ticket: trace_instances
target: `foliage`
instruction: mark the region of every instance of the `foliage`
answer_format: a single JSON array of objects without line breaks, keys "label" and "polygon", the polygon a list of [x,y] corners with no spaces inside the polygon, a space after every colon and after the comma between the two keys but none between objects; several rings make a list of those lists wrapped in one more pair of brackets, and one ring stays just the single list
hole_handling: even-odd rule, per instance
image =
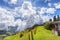
[{"label": "foliage", "polygon": [[44,25],[45,28],[49,30],[50,30],[50,23],[46,22]]}]

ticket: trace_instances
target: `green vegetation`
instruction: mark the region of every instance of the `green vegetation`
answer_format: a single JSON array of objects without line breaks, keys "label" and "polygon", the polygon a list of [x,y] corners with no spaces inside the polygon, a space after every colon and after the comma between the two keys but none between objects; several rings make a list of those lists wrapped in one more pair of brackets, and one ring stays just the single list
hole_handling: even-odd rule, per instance
[{"label": "green vegetation", "polygon": [[[4,40],[33,40],[31,39],[36,40],[60,40],[60,37],[54,34],[49,30],[45,29],[44,26],[39,26],[35,28],[30,31],[26,30],[16,34],[16,35],[9,36],[4,38]],[[34,30],[36,33],[34,35]],[[35,29],[36,29],[36,30],[35,31]],[[32,34],[33,34],[33,35],[32,36]]]},{"label": "green vegetation", "polygon": [[4,39],[4,35],[0,35],[0,40],[3,40]]},{"label": "green vegetation", "polygon": [[46,22],[44,25],[45,28],[49,30],[50,30],[50,23]]}]

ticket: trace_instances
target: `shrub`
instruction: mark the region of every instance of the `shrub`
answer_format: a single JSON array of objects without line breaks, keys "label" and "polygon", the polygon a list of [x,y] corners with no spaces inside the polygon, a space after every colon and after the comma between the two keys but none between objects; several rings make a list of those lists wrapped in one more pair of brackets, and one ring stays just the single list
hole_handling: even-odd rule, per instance
[{"label": "shrub", "polygon": [[50,23],[46,22],[44,25],[45,28],[49,30],[50,30]]}]

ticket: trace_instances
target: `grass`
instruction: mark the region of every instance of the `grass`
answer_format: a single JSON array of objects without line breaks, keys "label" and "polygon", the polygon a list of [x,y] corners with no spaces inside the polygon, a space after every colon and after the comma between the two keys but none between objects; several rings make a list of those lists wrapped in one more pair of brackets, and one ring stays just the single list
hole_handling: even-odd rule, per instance
[{"label": "grass", "polygon": [[[25,30],[25,31],[16,34],[16,35],[9,36],[4,38],[4,40],[32,40],[32,36],[33,36],[33,40],[60,40],[60,36],[58,36],[52,33],[50,30],[46,30],[43,26],[38,26],[37,28],[35,28],[33,30],[29,31],[28,30]],[[34,34],[34,31],[36,30],[36,34]],[[22,37],[20,37],[22,33],[23,35]],[[33,35],[32,35],[33,34]]]},{"label": "grass", "polygon": [[60,37],[56,35],[55,35],[49,30],[47,30],[43,27],[38,27],[37,33],[38,34],[34,35],[35,40],[60,40]]},{"label": "grass", "polygon": [[4,36],[0,35],[0,40],[3,40],[4,38]]}]

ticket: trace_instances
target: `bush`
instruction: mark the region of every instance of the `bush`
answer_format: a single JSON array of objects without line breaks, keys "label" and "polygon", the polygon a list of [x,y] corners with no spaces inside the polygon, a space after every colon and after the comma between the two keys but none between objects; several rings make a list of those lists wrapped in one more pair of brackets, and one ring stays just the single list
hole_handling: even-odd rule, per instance
[{"label": "bush", "polygon": [[50,30],[50,23],[46,22],[44,25],[45,28],[49,30]]}]

